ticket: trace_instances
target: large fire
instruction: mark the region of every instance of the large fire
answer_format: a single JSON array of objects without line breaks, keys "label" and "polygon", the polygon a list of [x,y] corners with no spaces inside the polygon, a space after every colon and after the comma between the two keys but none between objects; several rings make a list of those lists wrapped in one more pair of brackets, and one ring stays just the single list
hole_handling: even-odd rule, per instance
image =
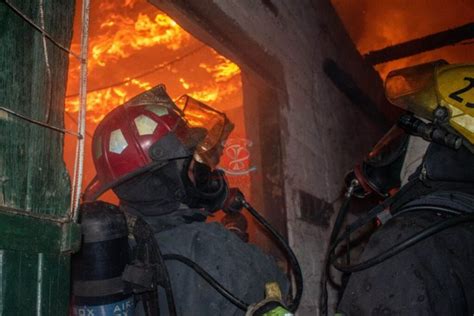
[{"label": "large fire", "polygon": [[[415,39],[470,23],[474,20],[474,1],[416,0],[383,1],[371,0],[352,1],[348,0],[331,0],[356,46],[360,53],[363,54],[389,46]],[[451,63],[462,62],[472,62],[474,55],[472,48],[473,41],[445,47],[375,66],[383,80],[389,71],[408,66],[439,59],[444,59]]]},{"label": "large fire", "polygon": [[[208,47],[203,47],[203,51],[207,52],[206,61],[201,61],[194,57],[197,69],[191,69],[191,72],[201,69],[210,76],[204,81],[200,78],[193,78],[188,70],[183,74],[178,74],[178,69],[170,65],[161,69],[156,66],[158,58],[154,56],[149,58],[149,62],[137,61],[132,69],[129,64],[129,60],[140,55],[152,56],[154,50],[158,55],[163,51],[181,53],[191,46],[195,45],[197,41],[168,16],[144,2],[135,1],[113,2],[101,2],[97,8],[92,7],[91,24],[90,50],[88,66],[89,76],[89,92],[87,98],[88,119],[93,123],[97,123],[112,109],[138,93],[146,90],[170,76],[169,71],[175,77],[180,75],[179,82],[182,88],[180,93],[187,93],[202,101],[217,105],[229,97],[234,97],[240,90],[240,70],[238,66]],[[77,94],[69,92],[77,91],[79,66],[76,60],[71,58],[68,87],[68,97],[66,104],[66,111],[70,113],[77,113],[79,106]],[[158,71],[151,72],[143,79],[140,70],[147,67]],[[157,70],[168,72],[165,77]],[[78,50],[78,44],[73,44],[73,49]],[[79,33],[78,27],[74,35]],[[129,10],[119,10],[125,8]]]},{"label": "large fire", "polygon": [[[238,66],[209,47],[201,43],[183,29],[168,16],[143,0],[109,0],[93,2],[91,7],[88,72],[87,117],[87,129],[84,186],[96,175],[91,156],[91,137],[97,125],[109,111],[132,97],[160,83],[164,83],[171,98],[177,98],[184,93],[213,106],[226,113],[236,126],[231,138],[246,139],[243,117],[240,71]],[[72,129],[78,128],[75,118],[79,109],[78,95],[79,63],[71,57],[70,63],[66,104],[66,127]],[[65,161],[71,173],[74,154],[75,141],[67,136],[65,144]],[[79,52],[80,20],[80,4],[78,0],[72,49]],[[248,187],[248,176],[231,179],[245,191]],[[106,199],[115,200],[110,194]]]},{"label": "large fire", "polygon": [[[112,15],[100,25],[100,29],[105,30],[104,34],[96,37],[91,42],[91,52],[92,59],[97,65],[106,66],[108,61],[117,61],[123,58],[129,57],[133,52],[141,49],[158,45],[163,45],[167,48],[173,50],[179,50],[183,44],[189,39],[190,35],[182,30],[173,20],[164,14],[158,12],[153,19],[145,14],[139,13],[138,17],[135,19],[119,15]],[[92,62],[91,66],[95,65]]]}]

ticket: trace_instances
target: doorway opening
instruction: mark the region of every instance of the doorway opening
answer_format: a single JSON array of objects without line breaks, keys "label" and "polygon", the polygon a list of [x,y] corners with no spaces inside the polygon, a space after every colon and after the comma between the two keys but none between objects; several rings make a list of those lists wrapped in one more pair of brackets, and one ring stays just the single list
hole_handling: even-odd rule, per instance
[{"label": "doorway opening", "polygon": [[[247,136],[244,112],[241,71],[238,65],[218,53],[211,47],[201,42],[186,31],[167,15],[145,0],[108,0],[91,3],[90,14],[87,112],[83,189],[91,181],[95,174],[91,151],[92,136],[98,124],[108,112],[138,94],[162,83],[166,86],[168,94],[174,99],[178,99],[182,94],[187,94],[225,113],[235,126],[225,146],[224,153],[219,167],[225,170],[231,187],[239,187],[251,202],[251,173],[257,172],[256,168],[251,166],[250,147],[254,144]],[[75,59],[70,59],[65,108],[65,124],[67,129],[77,129],[76,115],[79,109],[78,90],[79,64]],[[75,139],[66,135],[64,147],[64,157],[69,173],[73,174],[75,147]],[[72,46],[73,51],[80,46],[81,1],[77,1]],[[117,204],[117,197],[109,190],[100,199]],[[249,220],[249,234],[252,241],[256,224]],[[224,214],[217,214],[212,220],[219,220]]]}]

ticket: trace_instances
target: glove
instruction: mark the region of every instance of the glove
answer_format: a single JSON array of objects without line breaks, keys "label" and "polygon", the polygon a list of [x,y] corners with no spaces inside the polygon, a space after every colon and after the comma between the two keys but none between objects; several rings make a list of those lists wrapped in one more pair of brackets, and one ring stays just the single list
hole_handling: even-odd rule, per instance
[{"label": "glove", "polygon": [[223,211],[229,214],[233,213],[237,213],[240,212],[243,207],[244,196],[242,192],[237,188],[230,188],[228,191],[227,196],[222,207]]},{"label": "glove", "polygon": [[244,242],[248,242],[249,238],[249,234],[247,233],[248,225],[247,220],[243,214],[239,212],[235,212],[231,213],[229,212],[222,218],[221,222],[225,228],[234,233]]},{"label": "glove", "polygon": [[281,290],[276,282],[270,282],[265,285],[266,298],[259,303],[250,305],[245,315],[246,316],[293,316],[294,314],[289,311],[284,305],[281,301]]}]

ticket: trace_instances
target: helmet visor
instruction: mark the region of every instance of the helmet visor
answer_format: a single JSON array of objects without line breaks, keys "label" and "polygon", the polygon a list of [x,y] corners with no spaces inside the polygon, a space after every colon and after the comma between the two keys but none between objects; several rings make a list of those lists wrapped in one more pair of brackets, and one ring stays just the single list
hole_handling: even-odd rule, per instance
[{"label": "helmet visor", "polygon": [[387,99],[393,104],[403,109],[411,112],[420,117],[430,120],[432,120],[432,112],[438,105],[438,100],[435,87],[435,71],[437,67],[447,64],[442,60],[432,62],[393,71],[388,74],[385,83],[385,91]]},{"label": "helmet visor", "polygon": [[206,164],[212,168],[215,168],[219,162],[224,146],[224,144],[234,127],[225,114],[187,95],[184,95],[177,100],[176,104],[181,111],[184,118],[190,128],[190,134],[193,130],[198,131],[206,130],[206,136],[197,144],[194,155],[195,159],[202,163]]}]

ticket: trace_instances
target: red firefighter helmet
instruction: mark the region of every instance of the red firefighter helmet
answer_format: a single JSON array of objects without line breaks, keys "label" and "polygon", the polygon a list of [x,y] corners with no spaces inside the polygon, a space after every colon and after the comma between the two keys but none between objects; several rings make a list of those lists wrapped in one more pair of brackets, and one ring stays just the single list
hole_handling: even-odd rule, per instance
[{"label": "red firefighter helmet", "polygon": [[[92,152],[96,175],[87,187],[84,196],[84,201],[93,201],[106,191],[135,176],[151,169],[157,169],[174,159],[185,158],[198,155],[198,149],[209,143],[209,135],[208,128],[220,128],[219,143],[228,135],[225,123],[230,124],[224,114],[215,110],[211,118],[222,117],[220,124],[210,122],[208,117],[203,117],[207,122],[202,122],[201,127],[195,124],[188,124],[186,117],[186,111],[178,108],[167,94],[164,85],[159,85],[133,98],[124,104],[119,106],[105,116],[94,132],[92,144]],[[191,100],[199,102],[187,96],[186,100]],[[207,111],[212,108],[205,106]],[[218,142],[210,142],[214,144]]]}]

